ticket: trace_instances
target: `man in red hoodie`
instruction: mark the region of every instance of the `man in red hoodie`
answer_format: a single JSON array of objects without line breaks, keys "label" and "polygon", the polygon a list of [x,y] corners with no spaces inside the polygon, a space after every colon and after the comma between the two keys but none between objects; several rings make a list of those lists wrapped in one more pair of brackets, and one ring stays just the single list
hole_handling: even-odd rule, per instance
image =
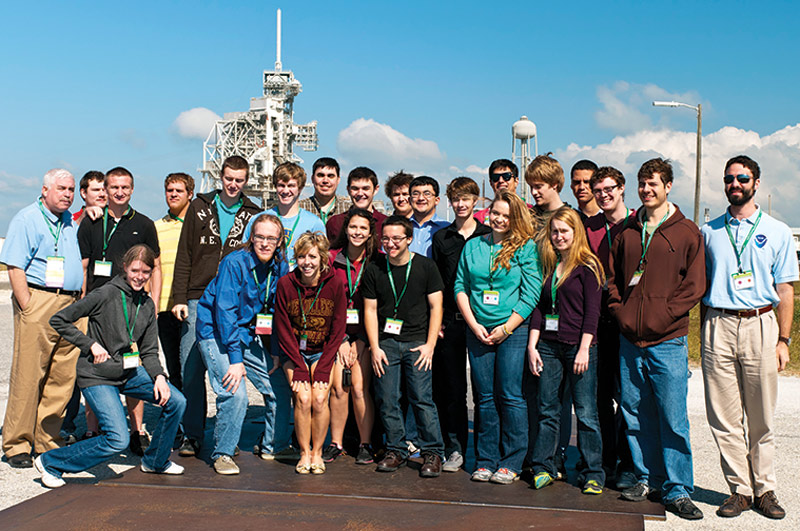
[{"label": "man in red hoodie", "polygon": [[638,172],[638,191],[642,204],[634,222],[627,224],[614,241],[609,261],[609,308],[620,324],[621,406],[628,427],[627,431],[637,482],[634,486],[623,491],[622,497],[630,501],[643,501],[652,493],[661,491],[661,498],[667,509],[685,519],[700,519],[704,516],[689,497],[693,490],[693,472],[686,399],[688,387],[688,353],[687,340],[690,310],[700,301],[706,288],[703,240],[697,226],[683,215],[677,206],[666,200],[674,179],[669,161],[657,158],[645,162]]}]

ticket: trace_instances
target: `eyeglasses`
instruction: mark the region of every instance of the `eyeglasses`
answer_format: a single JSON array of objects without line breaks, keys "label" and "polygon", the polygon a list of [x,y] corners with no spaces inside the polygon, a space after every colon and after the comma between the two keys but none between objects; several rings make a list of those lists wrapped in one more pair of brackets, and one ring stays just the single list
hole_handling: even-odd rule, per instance
[{"label": "eyeglasses", "polygon": [[490,183],[496,184],[502,178],[506,182],[508,182],[514,178],[514,177],[512,172],[504,172],[502,173],[492,173],[490,176]]},{"label": "eyeglasses", "polygon": [[276,245],[280,241],[280,237],[269,236],[265,236],[254,234],[252,236],[253,241],[260,243],[266,243],[270,245]]},{"label": "eyeglasses", "polygon": [[751,176],[743,174],[735,175],[730,174],[724,175],[724,184],[731,184],[735,178],[740,184],[746,184],[750,182]]},{"label": "eyeglasses", "polygon": [[411,191],[410,196],[414,198],[422,197],[429,198],[434,197],[434,192],[433,192],[429,190],[419,191],[420,190],[416,190],[412,192]]},{"label": "eyeglasses", "polygon": [[618,184],[616,185],[615,185],[603,188],[594,189],[592,192],[594,196],[600,197],[605,194],[606,195],[611,195],[611,193],[621,185]]},{"label": "eyeglasses", "polygon": [[396,245],[400,245],[403,241],[408,239],[408,237],[402,237],[398,236],[392,237],[383,236],[380,240],[384,245],[390,242]]}]

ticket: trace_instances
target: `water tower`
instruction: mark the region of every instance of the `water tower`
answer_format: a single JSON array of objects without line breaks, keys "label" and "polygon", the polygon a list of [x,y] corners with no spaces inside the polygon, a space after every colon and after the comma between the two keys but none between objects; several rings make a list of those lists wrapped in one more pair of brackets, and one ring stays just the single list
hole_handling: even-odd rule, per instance
[{"label": "water tower", "polygon": [[[512,160],[516,165],[518,159],[519,174],[522,181],[522,196],[525,201],[528,201],[529,189],[524,183],[524,177],[525,171],[530,162],[538,155],[538,138],[536,125],[524,115],[512,125]],[[534,138],[534,147],[533,156],[531,156],[530,145],[531,138]],[[517,142],[519,139],[519,155],[517,155]]]}]

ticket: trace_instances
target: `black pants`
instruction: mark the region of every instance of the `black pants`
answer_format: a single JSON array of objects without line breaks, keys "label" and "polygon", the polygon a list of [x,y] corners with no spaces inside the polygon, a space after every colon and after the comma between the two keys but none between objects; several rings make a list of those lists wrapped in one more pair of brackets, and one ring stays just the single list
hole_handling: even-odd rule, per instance
[{"label": "black pants", "polygon": [[164,354],[169,375],[169,382],[179,390],[182,390],[180,352],[181,322],[169,311],[159,312],[157,317],[158,333],[160,342]]},{"label": "black pants", "polygon": [[465,456],[468,434],[467,385],[466,321],[453,319],[445,328],[444,337],[439,339],[433,358],[432,374],[433,398],[437,408],[445,449],[446,457],[456,451]]}]

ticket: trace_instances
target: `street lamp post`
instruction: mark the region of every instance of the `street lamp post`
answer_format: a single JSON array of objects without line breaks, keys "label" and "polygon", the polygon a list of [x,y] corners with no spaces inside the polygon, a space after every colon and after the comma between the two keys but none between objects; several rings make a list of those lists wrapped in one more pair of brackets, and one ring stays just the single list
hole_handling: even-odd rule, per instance
[{"label": "street lamp post", "polygon": [[701,188],[701,167],[702,145],[702,107],[700,103],[696,106],[674,101],[653,101],[652,105],[658,107],[683,107],[691,109],[695,111],[697,115],[696,161],[696,175],[695,188],[694,211],[694,222],[699,225],[700,192]]}]

